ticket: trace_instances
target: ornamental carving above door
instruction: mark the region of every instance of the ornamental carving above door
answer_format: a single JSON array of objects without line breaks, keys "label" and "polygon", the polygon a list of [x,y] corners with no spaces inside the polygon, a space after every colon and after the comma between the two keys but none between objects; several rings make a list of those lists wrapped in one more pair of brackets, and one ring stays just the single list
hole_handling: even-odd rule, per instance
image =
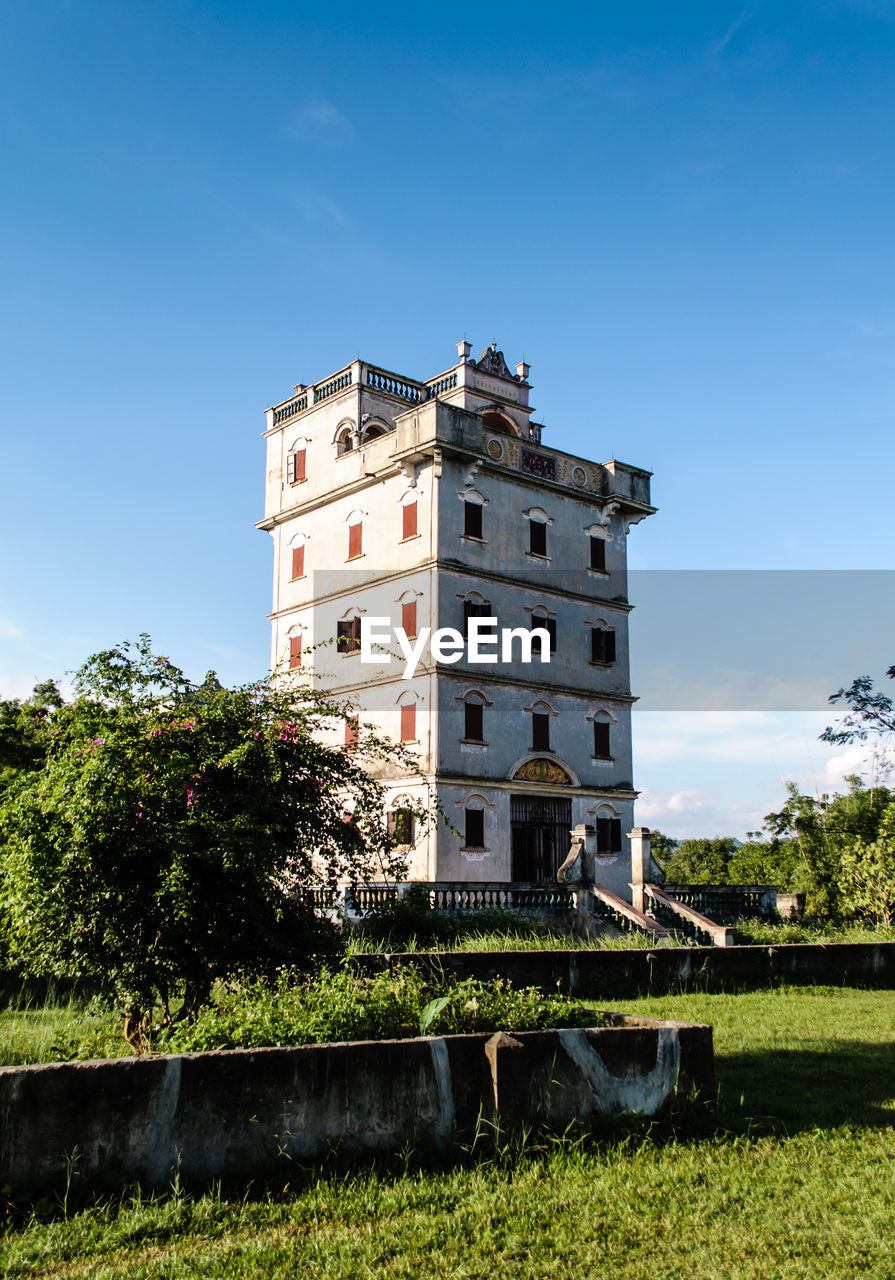
[{"label": "ornamental carving above door", "polygon": [[513,776],[514,780],[536,782],[542,782],[557,785],[573,785],[571,777],[559,764],[552,760],[544,758],[538,758],[527,761],[519,767]]}]

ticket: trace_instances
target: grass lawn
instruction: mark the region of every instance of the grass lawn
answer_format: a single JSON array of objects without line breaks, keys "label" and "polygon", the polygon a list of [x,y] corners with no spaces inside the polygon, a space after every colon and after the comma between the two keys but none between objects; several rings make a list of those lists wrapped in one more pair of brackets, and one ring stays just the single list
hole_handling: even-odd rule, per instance
[{"label": "grass lawn", "polygon": [[491,1277],[496,1275],[531,1280],[588,1276],[638,1280],[823,1277],[875,1277],[893,1280],[895,1261],[895,992],[826,988],[790,988],[738,995],[693,994],[613,1003],[627,1011],[713,1023],[721,1104],[714,1122],[702,1132],[631,1132],[626,1141],[568,1145],[545,1141],[477,1161],[461,1153],[440,1171],[418,1166],[412,1156],[388,1166],[302,1171],[284,1164],[281,1187],[190,1197],[180,1191],[153,1199],[128,1195],[67,1213],[46,1202],[29,1221],[15,1223],[0,1240],[0,1275],[74,1277]]}]

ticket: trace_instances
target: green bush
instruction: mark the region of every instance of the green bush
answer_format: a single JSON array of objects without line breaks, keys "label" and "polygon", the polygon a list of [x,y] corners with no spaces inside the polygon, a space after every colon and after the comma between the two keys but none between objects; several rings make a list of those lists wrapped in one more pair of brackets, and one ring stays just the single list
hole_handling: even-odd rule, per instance
[{"label": "green bush", "polygon": [[594,1025],[595,1012],[532,988],[517,989],[503,979],[487,983],[472,980],[445,983],[428,980],[410,966],[368,978],[357,976],[349,970],[325,971],[313,981],[303,980],[291,971],[281,973],[274,983],[251,980],[218,986],[211,1003],[192,1023],[177,1026],[153,1047],[173,1052],[412,1037],[422,1034],[447,1034],[502,1030],[521,1031],[560,1025]]}]

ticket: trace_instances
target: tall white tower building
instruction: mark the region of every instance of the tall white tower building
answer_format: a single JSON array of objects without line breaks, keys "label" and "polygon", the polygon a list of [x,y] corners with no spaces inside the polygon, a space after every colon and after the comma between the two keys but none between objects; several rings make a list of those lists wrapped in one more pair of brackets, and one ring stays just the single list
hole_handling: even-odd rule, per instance
[{"label": "tall white tower building", "polygon": [[[650,472],[614,461],[598,463],[544,445],[529,404],[528,365],[520,362],[512,373],[493,344],[475,361],[465,341],[452,368],[423,383],[358,360],[267,410],[267,474],[264,528],[274,539],[272,667],[312,666],[331,691],[351,701],[358,723],[370,723],[405,744],[415,760],[415,771],[387,779],[390,815],[399,840],[408,846],[412,878],[429,881],[551,883],[569,848],[569,828],[587,822],[598,832],[597,879],[630,901],[631,862],[625,838],[633,823],[626,542],[629,528],[650,513]],[[552,637],[548,663],[536,643],[527,662],[518,636],[504,662],[499,649],[483,663],[460,645],[425,646],[411,679],[394,641],[371,662],[359,651],[363,618],[384,620],[413,637],[451,627],[464,636],[485,617],[495,618],[497,630],[544,628]],[[435,807],[435,801],[449,820],[429,827],[411,820],[410,809]],[[341,731],[347,749],[353,745],[356,724],[350,716]]]}]

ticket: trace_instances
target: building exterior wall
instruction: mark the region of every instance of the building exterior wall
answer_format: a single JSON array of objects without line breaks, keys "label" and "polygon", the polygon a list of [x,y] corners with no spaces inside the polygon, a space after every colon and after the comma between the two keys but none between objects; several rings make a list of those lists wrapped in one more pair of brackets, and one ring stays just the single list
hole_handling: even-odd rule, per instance
[{"label": "building exterior wall", "polygon": [[[405,744],[411,767],[392,769],[387,777],[389,807],[428,805],[439,814],[428,825],[417,823],[409,854],[414,879],[506,882],[513,877],[511,813],[520,796],[571,802],[571,826],[613,817],[625,833],[634,825],[631,752],[626,543],[629,526],[650,513],[648,473],[616,462],[597,464],[544,446],[528,405],[527,365],[511,374],[493,347],[472,361],[467,344],[459,344],[459,364],[425,384],[357,362],[268,411],[266,513],[259,526],[272,533],[274,556],[271,665],[286,671],[293,637],[301,635],[302,664],[366,724],[398,740],[402,705],[416,705],[416,739]],[[464,629],[464,600],[488,608],[500,628],[555,627],[557,645],[548,662],[522,662],[518,644],[510,660],[475,664],[465,652],[457,663],[437,662],[427,649],[410,680],[395,645],[371,664],[335,649],[338,622],[367,616],[402,623],[402,604],[416,603],[417,627]],[[602,855],[599,878],[612,890],[629,897],[630,855],[624,847]],[[592,661],[591,632],[595,627],[614,633],[614,661]],[[482,705],[482,742],[464,739],[466,700]],[[469,809],[482,810],[483,843],[467,847],[464,832]],[[533,745],[533,715],[548,717],[549,747]],[[608,725],[610,756],[595,753],[594,720]],[[465,533],[466,504],[481,508],[481,537]],[[416,531],[406,537],[401,508],[416,504]],[[591,568],[591,539],[603,545],[606,567]],[[531,523],[541,524],[543,552],[531,552]],[[304,547],[300,577],[293,574],[295,547]],[[303,450],[302,477],[289,458]],[[345,726],[333,725],[332,738],[337,742]]]}]

